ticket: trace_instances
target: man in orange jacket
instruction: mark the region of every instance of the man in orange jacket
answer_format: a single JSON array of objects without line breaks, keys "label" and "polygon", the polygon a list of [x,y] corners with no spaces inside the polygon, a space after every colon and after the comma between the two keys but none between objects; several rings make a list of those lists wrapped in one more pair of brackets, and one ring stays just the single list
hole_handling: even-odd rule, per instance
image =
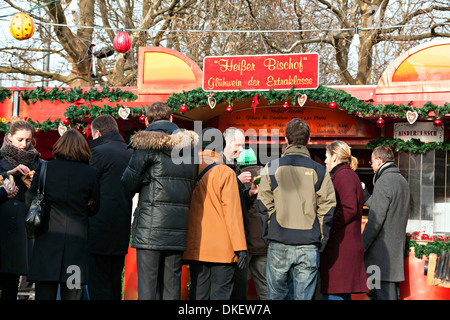
[{"label": "man in orange jacket", "polygon": [[225,142],[222,134],[219,130],[212,128],[205,128],[202,133],[202,150],[200,154],[199,177],[197,184],[194,189],[188,217],[187,247],[182,258],[188,261],[190,270],[191,284],[189,294],[190,300],[229,300],[232,292],[234,283],[233,278],[236,267],[242,268],[247,264],[246,241],[238,187],[235,172],[223,163],[222,153]]}]

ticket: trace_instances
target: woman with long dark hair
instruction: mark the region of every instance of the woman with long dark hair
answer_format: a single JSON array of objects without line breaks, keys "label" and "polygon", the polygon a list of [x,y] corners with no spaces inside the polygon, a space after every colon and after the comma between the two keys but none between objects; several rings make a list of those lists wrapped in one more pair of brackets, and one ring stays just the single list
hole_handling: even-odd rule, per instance
[{"label": "woman with long dark hair", "polygon": [[[46,175],[44,223],[41,230],[36,236],[34,245],[29,264],[28,281],[35,282],[36,300],[56,300],[59,285],[61,300],[80,300],[82,295],[82,286],[86,284],[89,252],[87,239],[88,225],[88,218],[98,212],[99,198],[99,192],[97,170],[88,164],[92,154],[85,138],[76,129],[69,129],[53,146],[54,160],[48,162]],[[40,166],[36,173],[30,188],[26,195],[26,203],[28,207],[36,195]]]},{"label": "woman with long dark hair", "polygon": [[27,251],[32,242],[28,239],[24,222],[27,211],[25,204],[25,193],[27,190],[27,183],[30,182],[32,171],[38,167],[41,161],[39,152],[34,147],[32,143],[33,129],[31,125],[27,122],[18,118],[12,118],[9,133],[5,135],[2,146],[0,149],[0,174],[3,179],[14,180],[14,184],[18,187],[7,191],[14,191],[0,206],[0,287],[2,300],[16,300],[18,291],[20,276],[27,274]]}]

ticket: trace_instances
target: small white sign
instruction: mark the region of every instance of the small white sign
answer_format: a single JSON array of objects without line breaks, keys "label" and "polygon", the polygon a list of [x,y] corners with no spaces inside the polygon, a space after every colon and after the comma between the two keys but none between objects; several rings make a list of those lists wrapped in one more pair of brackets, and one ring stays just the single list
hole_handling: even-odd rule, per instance
[{"label": "small white sign", "polygon": [[443,142],[444,138],[444,128],[443,126],[439,128],[435,127],[432,122],[415,122],[414,124],[404,123],[394,123],[394,138],[399,139],[406,141],[413,139],[411,138],[419,139],[423,142]]}]

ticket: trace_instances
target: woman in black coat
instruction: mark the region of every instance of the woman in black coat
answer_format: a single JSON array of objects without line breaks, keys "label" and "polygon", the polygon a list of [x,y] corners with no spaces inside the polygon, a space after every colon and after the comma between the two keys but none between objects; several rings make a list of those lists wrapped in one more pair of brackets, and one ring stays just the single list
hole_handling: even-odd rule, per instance
[{"label": "woman in black coat", "polygon": [[[87,239],[88,227],[88,217],[98,212],[99,192],[97,170],[89,165],[91,154],[87,141],[76,129],[69,129],[55,144],[53,148],[54,160],[48,162],[47,169],[45,192],[45,210],[44,223],[42,229],[36,236],[30,263],[28,275],[28,281],[35,282],[36,300],[52,300],[56,299],[59,284],[60,285],[61,300],[77,300],[81,299],[83,285],[87,283],[88,261],[89,252]],[[36,194],[40,169],[36,173],[31,186],[26,195],[26,205],[30,205]]]},{"label": "woman in black coat", "polygon": [[23,120],[17,118],[13,118],[9,129],[9,133],[5,136],[0,152],[0,175],[5,179],[10,179],[13,175],[14,183],[18,189],[14,196],[1,203],[0,209],[0,287],[2,300],[16,300],[20,275],[26,275],[28,267],[27,262],[27,251],[33,242],[27,236],[24,222],[27,211],[25,204],[25,193],[28,189],[21,177],[36,169],[41,162],[40,155],[33,146],[31,142],[33,133],[33,129],[29,123]]}]

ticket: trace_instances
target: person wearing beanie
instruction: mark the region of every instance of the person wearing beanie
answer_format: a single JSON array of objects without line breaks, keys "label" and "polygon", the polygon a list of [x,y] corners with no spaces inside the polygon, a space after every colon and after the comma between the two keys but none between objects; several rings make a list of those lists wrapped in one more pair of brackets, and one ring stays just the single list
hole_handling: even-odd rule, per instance
[{"label": "person wearing beanie", "polygon": [[[266,262],[267,260],[267,246],[262,237],[262,221],[257,200],[255,197],[252,205],[247,212],[248,226],[247,239],[247,243],[249,258],[249,272],[255,285],[257,296],[259,300],[267,300]],[[251,181],[245,184],[246,189],[250,188],[252,183],[258,184],[260,177],[262,166],[258,164],[256,155],[252,148],[244,149],[237,159],[237,163],[240,165],[242,172],[251,172]]]}]

